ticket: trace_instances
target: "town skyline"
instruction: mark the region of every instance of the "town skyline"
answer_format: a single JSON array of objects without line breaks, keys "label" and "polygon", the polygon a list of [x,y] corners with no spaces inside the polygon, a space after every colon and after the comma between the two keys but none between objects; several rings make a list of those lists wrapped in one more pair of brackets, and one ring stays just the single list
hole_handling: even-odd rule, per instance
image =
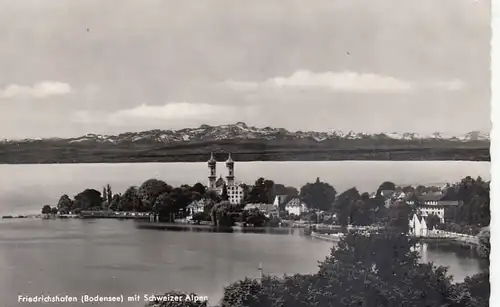
[{"label": "town skyline", "polygon": [[490,5],[488,1],[453,0],[437,1],[407,1],[381,0],[374,3],[356,0],[352,1],[255,1],[237,4],[226,0],[212,0],[194,5],[192,1],[124,0],[118,5],[111,1],[72,1],[54,0],[49,2],[0,0],[0,35],[5,47],[0,50],[0,139],[63,137],[75,137],[91,133],[111,135],[125,132],[192,127],[242,122],[259,127],[272,126],[294,131],[324,131],[337,130],[369,133],[388,132],[429,134],[435,132],[460,135],[472,131],[490,132]]}]

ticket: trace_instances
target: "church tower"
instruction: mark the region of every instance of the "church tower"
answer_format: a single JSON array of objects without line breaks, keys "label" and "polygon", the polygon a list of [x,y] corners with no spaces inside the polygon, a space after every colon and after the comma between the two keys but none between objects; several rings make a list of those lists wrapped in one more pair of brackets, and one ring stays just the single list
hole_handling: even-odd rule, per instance
[{"label": "church tower", "polygon": [[211,153],[211,156],[207,163],[208,163],[209,170],[209,174],[208,179],[209,179],[208,188],[211,189],[215,189],[216,187],[216,161],[214,158],[213,153]]},{"label": "church tower", "polygon": [[228,170],[228,174],[226,177],[228,186],[233,186],[235,177],[234,174],[234,162],[231,157],[231,156],[230,152],[228,158],[226,162],[226,166]]}]

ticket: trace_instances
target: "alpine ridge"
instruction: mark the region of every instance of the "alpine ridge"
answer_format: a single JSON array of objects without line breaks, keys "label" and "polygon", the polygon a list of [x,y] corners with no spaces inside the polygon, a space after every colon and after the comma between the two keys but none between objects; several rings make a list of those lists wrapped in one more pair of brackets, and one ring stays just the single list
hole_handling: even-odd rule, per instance
[{"label": "alpine ridge", "polygon": [[248,125],[242,122],[238,122],[234,124],[213,126],[204,124],[197,128],[187,128],[176,130],[162,130],[158,129],[138,132],[130,132],[114,135],[87,134],[79,137],[64,139],[58,138],[42,139],[4,140],[4,142],[14,143],[42,141],[44,140],[65,141],[69,143],[92,142],[116,144],[125,143],[142,143],[173,144],[179,142],[193,142],[223,140],[298,140],[309,139],[318,142],[322,142],[326,140],[390,140],[446,140],[458,142],[481,141],[489,141],[490,138],[489,133],[483,133],[479,131],[473,131],[466,134],[457,136],[453,135],[447,135],[437,132],[427,135],[423,135],[415,133],[382,133],[376,134],[358,133],[350,131],[346,133],[338,130],[326,132],[302,131],[291,132],[282,128],[274,128],[270,127],[260,128]]},{"label": "alpine ridge", "polygon": [[153,130],[138,132],[129,132],[116,135],[89,134],[79,137],[65,139],[61,138],[6,140],[0,143],[0,163],[28,164],[33,163],[98,163],[161,162],[205,162],[210,151],[225,157],[229,151],[239,161],[319,161],[352,160],[449,160],[490,161],[489,145],[489,135],[476,131],[460,136],[449,136],[438,133],[427,135],[420,135],[413,133],[386,133],[372,134],[334,131],[328,132],[297,131],[292,132],[285,129],[268,127],[260,128],[249,126],[242,122],[234,124],[217,126],[203,125],[197,128],[186,128],[178,130]]}]

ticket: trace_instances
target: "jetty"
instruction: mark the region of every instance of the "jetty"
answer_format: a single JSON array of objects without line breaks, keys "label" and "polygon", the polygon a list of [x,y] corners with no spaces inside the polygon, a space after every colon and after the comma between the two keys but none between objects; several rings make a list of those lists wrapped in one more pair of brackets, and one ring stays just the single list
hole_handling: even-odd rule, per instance
[{"label": "jetty", "polygon": [[448,242],[459,243],[465,245],[479,246],[479,238],[476,236],[440,230],[431,230],[424,236],[411,236],[415,239],[421,242]]},{"label": "jetty", "polygon": [[343,234],[342,233],[330,234],[325,234],[312,231],[310,234],[310,236],[316,239],[317,239],[334,242],[339,242],[343,236]]},{"label": "jetty", "polygon": [[106,219],[122,219],[143,220],[150,220],[150,213],[134,212],[127,212],[105,211],[80,211],[79,217],[83,219],[97,219],[101,218]]}]

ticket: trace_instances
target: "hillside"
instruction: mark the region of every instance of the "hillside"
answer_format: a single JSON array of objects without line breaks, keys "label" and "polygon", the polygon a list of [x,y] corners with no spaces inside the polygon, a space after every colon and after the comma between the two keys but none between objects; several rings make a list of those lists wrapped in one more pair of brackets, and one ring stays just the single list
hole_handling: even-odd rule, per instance
[{"label": "hillside", "polygon": [[56,138],[44,139],[6,140],[0,142],[0,163],[86,163],[109,162],[186,162],[205,161],[210,151],[225,156],[224,152],[232,152],[238,161],[300,161],[323,160],[465,160],[490,161],[489,147],[490,143],[488,134],[482,134],[476,131],[462,136],[447,136],[437,133],[430,135],[420,135],[413,133],[395,133],[375,134],[332,132],[321,132],[303,131],[291,132],[284,129],[267,127],[259,128],[249,126],[240,122],[232,125],[211,126],[203,125],[197,128],[187,128],[179,130],[154,130],[138,132],[129,132],[117,135],[106,135],[88,134],[77,138],[61,139]]}]

